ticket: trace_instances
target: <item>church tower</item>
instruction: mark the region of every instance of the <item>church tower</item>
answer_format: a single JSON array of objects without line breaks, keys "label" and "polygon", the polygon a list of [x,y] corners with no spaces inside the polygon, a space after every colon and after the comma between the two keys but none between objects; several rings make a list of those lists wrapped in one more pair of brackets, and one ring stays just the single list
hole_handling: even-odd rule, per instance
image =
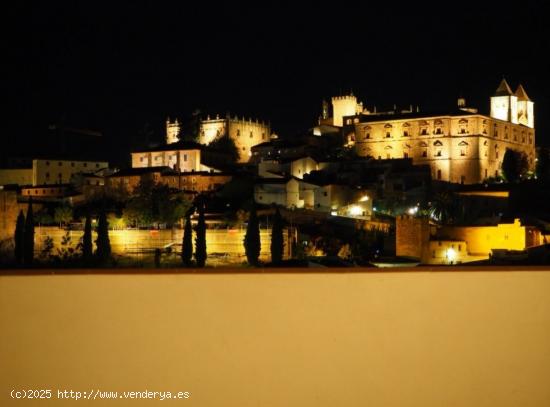
[{"label": "church tower", "polygon": [[518,123],[534,129],[534,102],[531,101],[521,83],[516,90],[515,95],[517,98],[517,106]]},{"label": "church tower", "polygon": [[491,109],[490,116],[493,118],[502,120],[517,124],[518,122],[517,106],[518,99],[516,95],[514,95],[505,79],[502,80],[495,93],[491,98]]},{"label": "church tower", "polygon": [[174,122],[172,122],[169,117],[168,119],[167,117],[166,124],[166,144],[170,144],[175,143],[179,141],[180,125],[180,124],[176,118]]}]

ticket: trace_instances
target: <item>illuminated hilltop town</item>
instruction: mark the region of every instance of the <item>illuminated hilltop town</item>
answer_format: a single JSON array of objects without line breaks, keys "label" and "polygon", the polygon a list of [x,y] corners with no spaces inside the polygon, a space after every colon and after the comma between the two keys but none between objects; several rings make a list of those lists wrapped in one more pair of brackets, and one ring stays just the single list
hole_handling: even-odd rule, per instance
[{"label": "illuminated hilltop town", "polygon": [[[208,251],[230,263],[242,262],[244,233],[252,205],[258,210],[262,240],[260,259],[269,263],[270,223],[278,211],[285,221],[284,258],[291,261],[333,258],[348,264],[451,264],[471,262],[494,262],[500,259],[531,259],[537,248],[545,247],[547,234],[545,212],[536,202],[547,202],[545,183],[549,177],[545,149],[536,149],[534,103],[520,83],[514,92],[504,78],[488,100],[488,116],[460,97],[453,108],[426,112],[416,106],[384,111],[368,108],[353,94],[335,96],[321,103],[320,119],[296,137],[275,134],[268,120],[226,114],[201,117],[194,130],[178,118],[166,118],[163,143],[138,145],[128,153],[128,168],[113,168],[103,156],[86,156],[76,151],[7,157],[0,168],[1,208],[0,240],[9,248],[14,235],[17,215],[32,201],[42,231],[35,236],[35,251],[43,251],[46,240],[52,237],[56,246],[67,232],[79,234],[84,214],[100,205],[107,206],[115,255],[128,256],[158,250],[173,254],[179,252],[186,214],[178,205],[186,208],[190,222],[197,223],[197,201],[206,208]],[[64,128],[63,135],[93,143],[102,136],[94,132]]]}]

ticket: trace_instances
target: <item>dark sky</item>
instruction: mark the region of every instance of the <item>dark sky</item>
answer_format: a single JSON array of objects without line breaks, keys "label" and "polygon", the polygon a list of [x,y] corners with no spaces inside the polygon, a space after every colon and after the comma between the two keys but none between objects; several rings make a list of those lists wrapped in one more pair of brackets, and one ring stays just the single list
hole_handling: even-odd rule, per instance
[{"label": "dark sky", "polygon": [[320,112],[321,100],[350,89],[368,105],[376,104],[379,109],[397,104],[404,107],[411,103],[425,109],[452,106],[461,91],[470,104],[487,112],[489,98],[504,75],[514,89],[520,81],[535,104],[538,144],[550,145],[548,110],[550,106],[550,31],[547,27],[548,13],[536,3],[520,2],[513,9],[453,2],[453,8],[425,8],[413,2],[404,7],[395,2],[372,3],[334,2],[328,7],[316,2],[269,3],[257,2],[255,6],[237,2],[221,5],[204,2],[200,4],[149,2],[99,4],[95,2],[38,2],[34,5],[22,1],[3,10],[1,40],[3,53],[1,90],[8,105],[2,124],[3,138],[37,137],[37,128],[62,120],[69,125],[97,129],[113,142],[114,149],[123,149],[145,125],[153,126],[159,136],[166,115],[176,115],[185,120],[196,107],[207,112],[233,113],[270,120],[275,131],[284,136],[292,136],[315,122]]}]

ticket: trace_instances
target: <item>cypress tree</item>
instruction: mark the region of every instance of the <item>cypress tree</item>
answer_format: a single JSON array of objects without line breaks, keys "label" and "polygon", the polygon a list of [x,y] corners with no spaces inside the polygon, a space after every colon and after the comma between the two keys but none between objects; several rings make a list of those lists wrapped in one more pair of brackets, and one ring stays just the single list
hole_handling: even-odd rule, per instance
[{"label": "cypress tree", "polygon": [[14,251],[16,263],[18,264],[22,264],[24,260],[24,246],[25,242],[24,238],[25,218],[22,210],[20,210],[16,223],[15,233],[14,235],[15,247]]},{"label": "cypress tree", "polygon": [[278,208],[277,207],[272,226],[271,241],[271,259],[273,264],[279,264],[282,260],[284,243],[283,236],[283,221]]},{"label": "cypress tree", "polygon": [[92,259],[93,249],[92,238],[91,217],[89,213],[87,213],[86,217],[84,230],[82,250],[83,258],[84,262],[87,263]]},{"label": "cypress tree", "polygon": [[111,254],[111,250],[109,237],[108,232],[108,222],[106,216],[105,210],[102,209],[99,216],[97,232],[96,247],[97,245],[96,256],[100,262],[105,262],[110,259]]},{"label": "cypress tree", "polygon": [[191,219],[190,212],[186,214],[185,226],[183,235],[182,246],[182,261],[185,266],[190,266],[193,254],[192,233]]},{"label": "cypress tree", "polygon": [[199,214],[198,221],[196,228],[196,245],[195,256],[197,267],[204,267],[205,265],[207,255],[206,246],[206,234],[205,217],[204,212],[205,210],[203,201],[198,204],[198,210]]},{"label": "cypress tree", "polygon": [[24,234],[23,258],[26,265],[32,265],[34,257],[34,221],[32,205],[32,198],[30,198],[29,201],[27,213],[25,221]]},{"label": "cypress tree", "polygon": [[258,260],[261,248],[260,236],[259,229],[259,224],[256,211],[255,203],[253,203],[250,213],[245,237],[244,242],[246,256],[249,264],[254,266],[258,266]]}]

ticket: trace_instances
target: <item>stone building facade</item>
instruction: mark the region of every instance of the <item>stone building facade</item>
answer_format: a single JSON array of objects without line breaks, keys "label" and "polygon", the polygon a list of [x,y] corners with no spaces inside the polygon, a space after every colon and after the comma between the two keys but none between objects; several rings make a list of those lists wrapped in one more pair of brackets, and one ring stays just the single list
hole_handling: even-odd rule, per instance
[{"label": "stone building facade", "polygon": [[217,116],[214,120],[209,117],[201,122],[199,138],[199,143],[207,145],[216,139],[227,135],[234,141],[239,153],[239,162],[243,163],[248,162],[252,154],[250,149],[254,146],[260,144],[269,140],[271,132],[270,124],[256,120],[240,118],[236,117],[232,118],[228,116],[224,118]]},{"label": "stone building facade", "polygon": [[479,114],[476,109],[466,108],[463,99],[459,101],[459,106],[455,111],[444,114],[421,113],[412,111],[399,114],[366,114],[344,117],[344,131],[359,156],[369,156],[380,159],[411,158],[414,164],[430,164],[432,179],[456,183],[471,184],[483,182],[487,178],[501,175],[502,160],[507,149],[525,153],[531,170],[535,167],[535,133],[533,111],[533,105],[522,86],[513,94],[504,79],[491,100],[491,116]]}]

